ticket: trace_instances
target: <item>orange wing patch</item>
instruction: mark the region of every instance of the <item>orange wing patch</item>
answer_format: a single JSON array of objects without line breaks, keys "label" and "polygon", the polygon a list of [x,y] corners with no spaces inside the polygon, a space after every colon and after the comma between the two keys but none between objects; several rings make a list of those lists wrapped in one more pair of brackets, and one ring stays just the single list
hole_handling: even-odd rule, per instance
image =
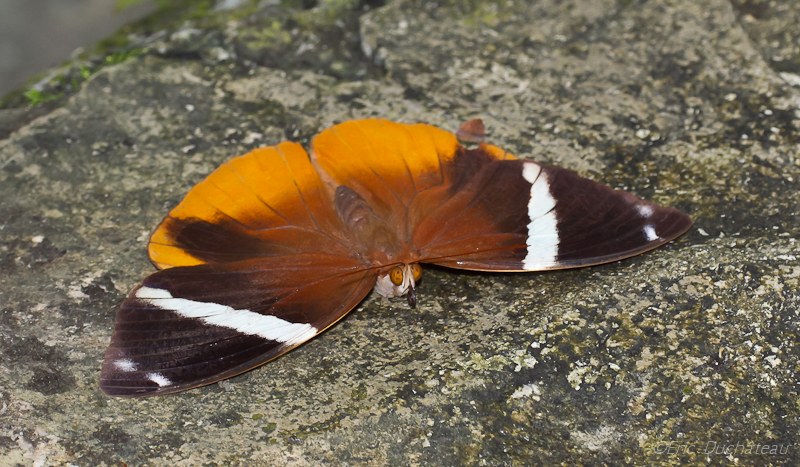
[{"label": "orange wing patch", "polygon": [[[208,225],[224,227],[226,231],[253,242],[269,243],[269,249],[262,252],[266,256],[292,253],[310,245],[345,255],[351,246],[332,207],[331,189],[323,182],[305,150],[297,143],[285,142],[276,146],[260,148],[225,163],[192,189],[180,204],[173,209],[151,237],[148,249],[151,260],[161,269],[202,264],[215,261],[232,261],[243,254],[228,254],[198,237],[213,238],[215,230]],[[334,185],[345,184],[360,194],[396,228],[400,238],[410,238],[410,231],[430,207],[419,210],[419,194],[428,199],[451,181],[446,169],[463,149],[453,134],[426,124],[407,125],[375,119],[346,122],[323,131],[312,141],[314,158],[333,180]],[[482,143],[478,149],[494,159],[516,159],[498,147]],[[191,229],[195,240],[185,238]],[[415,212],[409,224],[409,210]]]},{"label": "orange wing patch", "polygon": [[[395,225],[401,228],[406,225],[405,218],[406,210],[418,193],[440,185],[445,181],[441,165],[452,160],[459,145],[453,134],[425,124],[406,125],[383,120],[372,119],[357,121],[350,121],[337,125],[322,132],[313,140],[313,157],[337,184],[345,185],[356,191],[375,208],[381,211]],[[407,233],[400,231],[402,237]]]},{"label": "orange wing patch", "polygon": [[[264,251],[265,255],[290,254],[301,246],[315,243],[338,252],[348,249],[343,243],[339,221],[332,212],[329,192],[314,168],[305,150],[297,143],[285,142],[276,146],[260,148],[225,163],[192,189],[180,204],[174,208],[151,236],[148,249],[151,260],[161,269],[179,266],[190,266],[209,262],[197,242],[190,242],[185,239],[188,225],[203,224],[208,235],[209,225],[224,226],[228,231],[271,243],[270,251]],[[204,235],[201,228],[196,235]],[[225,258],[224,253],[216,256]]]}]

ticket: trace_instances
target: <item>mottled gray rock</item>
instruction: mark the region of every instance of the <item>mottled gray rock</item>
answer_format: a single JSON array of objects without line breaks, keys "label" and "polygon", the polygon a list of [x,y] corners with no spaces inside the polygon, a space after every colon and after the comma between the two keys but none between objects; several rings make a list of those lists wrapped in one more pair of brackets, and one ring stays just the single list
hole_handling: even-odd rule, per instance
[{"label": "mottled gray rock", "polygon": [[[789,0],[741,2],[737,0],[481,2],[396,0],[376,9],[376,2],[332,1],[284,3],[221,2],[227,8],[173,11],[176,19],[146,23],[127,37],[134,52],[121,63],[101,66],[39,113],[10,98],[0,118],[7,132],[0,149],[0,465],[440,465],[798,465],[799,304],[800,56],[796,25],[800,7]],[[148,234],[189,189],[227,158],[289,138],[306,143],[313,134],[335,122],[370,116],[456,128],[468,118],[483,117],[490,141],[518,155],[560,165],[691,214],[697,222],[688,234],[663,248],[629,260],[592,268],[539,274],[481,275],[426,269],[416,309],[372,295],[345,319],[317,338],[268,365],[222,383],[169,396],[142,400],[113,399],[99,393],[96,382],[116,307],[141,278],[154,270],[144,251]]]}]

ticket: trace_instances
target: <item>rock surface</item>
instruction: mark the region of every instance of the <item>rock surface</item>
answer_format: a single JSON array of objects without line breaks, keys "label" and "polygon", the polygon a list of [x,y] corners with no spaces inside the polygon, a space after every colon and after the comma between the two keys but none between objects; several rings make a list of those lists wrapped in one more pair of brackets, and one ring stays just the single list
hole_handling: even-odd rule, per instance
[{"label": "rock surface", "polygon": [[[791,0],[553,1],[375,1],[335,0],[255,3],[228,0],[213,7],[179,6],[167,16],[136,26],[121,47],[129,52],[90,68],[51,102],[28,107],[18,98],[6,99],[0,125],[0,308],[0,465],[299,465],[799,465],[799,338],[800,80],[799,5]],[[689,213],[697,222],[688,234],[661,249],[622,262],[585,269],[536,274],[485,275],[426,270],[416,309],[372,295],[334,328],[270,364],[222,383],[160,398],[128,400],[105,397],[95,385],[116,309],[128,291],[153,270],[144,251],[148,234],[189,189],[222,162],[255,147],[291,139],[305,143],[319,130],[346,119],[372,117],[433,124],[452,130],[468,118],[484,118],[489,141],[523,157],[554,163]]]}]

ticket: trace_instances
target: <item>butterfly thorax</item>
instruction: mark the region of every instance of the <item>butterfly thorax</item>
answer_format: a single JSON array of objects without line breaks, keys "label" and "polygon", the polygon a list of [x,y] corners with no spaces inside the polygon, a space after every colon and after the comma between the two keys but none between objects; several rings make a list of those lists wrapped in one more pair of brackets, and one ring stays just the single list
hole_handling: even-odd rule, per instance
[{"label": "butterfly thorax", "polygon": [[335,204],[337,213],[343,225],[353,244],[355,251],[361,258],[375,266],[380,266],[400,262],[404,249],[396,233],[381,216],[380,217],[364,198],[353,190],[345,186],[339,186],[335,193]]}]

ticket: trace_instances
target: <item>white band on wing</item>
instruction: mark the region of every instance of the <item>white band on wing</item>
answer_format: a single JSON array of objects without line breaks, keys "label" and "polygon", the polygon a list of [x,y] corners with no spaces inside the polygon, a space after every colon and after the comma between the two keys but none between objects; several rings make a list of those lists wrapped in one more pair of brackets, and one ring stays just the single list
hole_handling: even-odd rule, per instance
[{"label": "white band on wing", "polygon": [[135,294],[136,298],[156,307],[174,312],[183,317],[198,319],[205,323],[236,330],[244,334],[257,336],[291,345],[305,341],[319,333],[316,328],[306,323],[292,323],[270,315],[264,315],[244,309],[238,310],[228,306],[209,302],[202,302],[179,298],[174,298],[168,290],[142,286]]},{"label": "white band on wing", "polygon": [[527,242],[527,254],[523,262],[523,270],[539,270],[551,268],[557,264],[559,238],[557,228],[557,220],[554,208],[556,202],[550,193],[550,189],[546,174],[541,169],[540,165],[530,162],[524,162],[522,174],[523,178],[531,184],[530,198],[528,204],[528,216],[531,222],[527,225],[528,233]]}]

